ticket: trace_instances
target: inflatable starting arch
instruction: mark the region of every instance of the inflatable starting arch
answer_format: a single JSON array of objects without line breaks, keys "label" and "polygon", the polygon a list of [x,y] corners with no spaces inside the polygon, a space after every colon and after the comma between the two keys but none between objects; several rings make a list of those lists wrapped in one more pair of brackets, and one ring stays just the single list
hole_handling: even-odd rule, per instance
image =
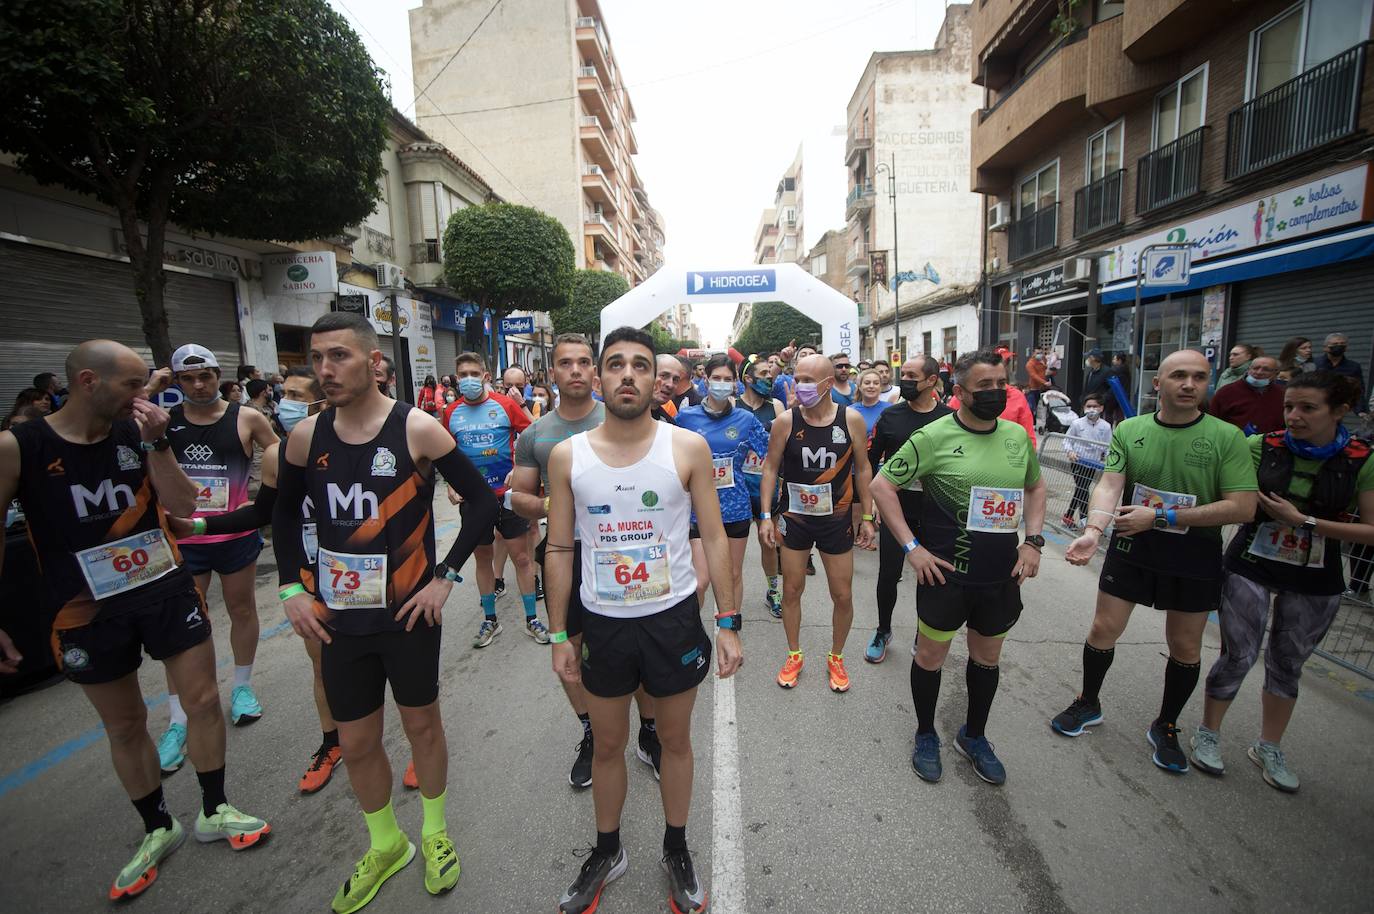
[{"label": "inflatable starting arch", "polygon": [[841,352],[852,355],[858,344],[858,309],[854,302],[795,264],[788,263],[729,270],[684,270],[665,265],[642,283],[608,305],[601,312],[601,341],[613,330],[622,326],[642,327],[677,304],[688,303],[695,309],[703,305],[734,308],[740,302],[783,301],[822,326],[822,350],[827,355]]}]

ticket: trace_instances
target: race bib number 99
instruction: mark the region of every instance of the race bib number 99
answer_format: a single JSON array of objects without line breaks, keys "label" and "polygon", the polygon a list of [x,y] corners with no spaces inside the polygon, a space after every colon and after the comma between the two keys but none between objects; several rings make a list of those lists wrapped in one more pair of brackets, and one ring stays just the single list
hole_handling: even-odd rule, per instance
[{"label": "race bib number 99", "polygon": [[[1135,505],[1141,505],[1155,509],[1161,509],[1167,510],[1179,508],[1190,508],[1196,505],[1196,496],[1191,494],[1177,493],[1154,489],[1137,483],[1133,490],[1131,503]],[[1177,534],[1184,534],[1188,531],[1183,527],[1171,526],[1163,528],[1162,532]]]},{"label": "race bib number 99", "polygon": [[788,482],[787,486],[789,499],[788,513],[801,514],[811,516],[829,516],[833,513],[832,488],[830,484],[806,485]]},{"label": "race bib number 99", "polygon": [[632,605],[662,598],[671,594],[668,551],[666,545],[656,544],[643,546],[595,550],[594,563],[596,593],[600,601],[620,605]]},{"label": "race bib number 99", "polygon": [[1259,526],[1247,551],[1256,556],[1292,566],[1320,568],[1324,566],[1325,538],[1320,534],[1268,521]]},{"label": "race bib number 99", "polygon": [[320,598],[330,608],[336,610],[375,609],[386,608],[387,555],[356,555],[335,553],[320,547],[318,554],[318,571],[317,580]]},{"label": "race bib number 99", "polygon": [[713,476],[715,489],[730,488],[734,487],[733,468],[733,457],[719,457],[713,459]]},{"label": "race bib number 99", "polygon": [[76,557],[93,598],[99,600],[129,591],[164,576],[177,566],[168,543],[161,529],[154,529],[76,553]]},{"label": "race bib number 99", "polygon": [[967,530],[988,533],[1016,533],[1020,526],[1024,496],[1023,488],[972,487],[970,491]]}]

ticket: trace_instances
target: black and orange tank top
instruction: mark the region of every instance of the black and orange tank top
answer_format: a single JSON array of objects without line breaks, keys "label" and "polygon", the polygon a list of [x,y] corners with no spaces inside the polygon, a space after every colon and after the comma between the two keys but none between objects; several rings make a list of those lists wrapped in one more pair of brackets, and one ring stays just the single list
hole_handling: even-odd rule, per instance
[{"label": "black and orange tank top", "polygon": [[806,518],[841,516],[847,521],[854,496],[853,463],[853,445],[846,422],[846,406],[837,404],[833,421],[825,426],[813,426],[807,423],[799,406],[792,409],[792,427],[781,462],[781,476],[785,484],[786,514]]},{"label": "black and orange tank top", "polygon": [[432,505],[434,489],[432,469],[423,477],[410,456],[405,427],[410,405],[397,401],[375,439],[360,445],[343,443],[334,429],[335,411],[321,412],[314,431],[306,469],[307,495],[316,530],[317,550],[313,579],[303,582],[317,597],[316,611],[337,631],[344,634],[365,634],[403,629],[405,624],[394,619],[395,612],[434,576],[435,541]]},{"label": "black and orange tank top", "polygon": [[75,444],[59,436],[46,420],[29,421],[11,429],[20,447],[21,461],[18,497],[26,516],[29,537],[40,563],[45,611],[57,613],[54,626],[63,630],[86,625],[98,615],[109,616],[161,599],[192,586],[174,539],[167,528],[147,468],[137,424],[129,419],[114,422],[107,438],[92,444]]}]

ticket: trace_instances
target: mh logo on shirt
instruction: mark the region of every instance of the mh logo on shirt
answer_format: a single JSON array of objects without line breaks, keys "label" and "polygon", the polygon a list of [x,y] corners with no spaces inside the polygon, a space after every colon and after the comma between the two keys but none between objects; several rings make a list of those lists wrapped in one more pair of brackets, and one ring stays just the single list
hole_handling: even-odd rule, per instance
[{"label": "mh logo on shirt", "polygon": [[802,461],[804,469],[813,470],[835,468],[839,456],[825,447],[815,449],[803,446],[802,451]]},{"label": "mh logo on shirt", "polygon": [[105,479],[92,491],[79,484],[73,484],[70,488],[78,517],[84,519],[91,516],[90,508],[95,507],[102,513],[112,513],[133,507],[135,503],[135,496],[130,486],[123,484],[116,484],[111,480]]},{"label": "mh logo on shirt", "polygon": [[353,483],[346,492],[335,483],[331,482],[326,485],[331,519],[338,520],[342,516],[351,512],[354,520],[361,521],[378,517],[379,504],[377,494],[363,489],[361,483]]}]

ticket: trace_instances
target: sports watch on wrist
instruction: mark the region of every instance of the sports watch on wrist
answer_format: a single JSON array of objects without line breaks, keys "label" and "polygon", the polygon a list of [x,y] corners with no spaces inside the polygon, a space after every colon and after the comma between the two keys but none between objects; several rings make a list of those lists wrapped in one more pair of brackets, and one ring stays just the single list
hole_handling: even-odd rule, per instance
[{"label": "sports watch on wrist", "polygon": [[461,582],[462,579],[457,570],[452,568],[443,562],[439,562],[434,567],[434,575],[435,579],[446,580],[450,582]]},{"label": "sports watch on wrist", "polygon": [[1046,542],[1043,535],[1036,534],[1034,535],[1026,535],[1023,541],[1025,545],[1029,545],[1038,550],[1043,551]]},{"label": "sports watch on wrist", "polygon": [[742,628],[742,616],[739,612],[732,615],[723,615],[715,617],[718,628],[739,632]]},{"label": "sports watch on wrist", "polygon": [[1155,508],[1155,517],[1153,523],[1153,529],[1160,530],[1166,529],[1170,526],[1165,508],[1160,507]]},{"label": "sports watch on wrist", "polygon": [[1317,525],[1317,519],[1313,516],[1307,516],[1301,525],[1301,529],[1308,532],[1315,532]]},{"label": "sports watch on wrist", "polygon": [[144,441],[140,443],[141,449],[146,452],[160,452],[168,450],[171,445],[170,440],[165,434],[150,442]]}]

